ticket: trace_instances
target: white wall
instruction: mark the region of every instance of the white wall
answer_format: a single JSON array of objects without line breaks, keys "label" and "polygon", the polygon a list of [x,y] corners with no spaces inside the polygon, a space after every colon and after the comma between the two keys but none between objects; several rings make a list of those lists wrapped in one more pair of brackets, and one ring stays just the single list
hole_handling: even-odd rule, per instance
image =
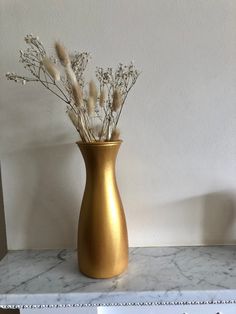
[{"label": "white wall", "polygon": [[30,32],[39,36],[51,52],[55,39],[61,39],[69,49],[89,50],[94,56],[88,73],[97,65],[105,66],[133,60],[143,72],[129,97],[120,124],[124,142],[119,154],[117,168],[119,186],[126,212],[131,246],[204,244],[211,243],[235,243],[236,237],[236,0],[222,0],[77,0],[0,0],[0,71],[1,75],[0,94],[0,156],[2,160],[3,182],[9,249],[27,248],[74,247],[76,243],[76,235],[78,211],[83,191],[85,175],[83,162],[79,151],[74,143],[78,137],[64,113],[64,104],[41,87],[35,85],[22,87],[5,80],[4,73],[8,71],[20,72],[21,66],[18,62],[18,50],[24,47],[23,36]]}]

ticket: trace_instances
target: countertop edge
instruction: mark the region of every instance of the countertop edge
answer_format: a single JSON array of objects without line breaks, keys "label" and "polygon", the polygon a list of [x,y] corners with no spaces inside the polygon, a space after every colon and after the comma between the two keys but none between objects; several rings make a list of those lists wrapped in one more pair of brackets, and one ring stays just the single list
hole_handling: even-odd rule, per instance
[{"label": "countertop edge", "polygon": [[92,293],[66,293],[60,294],[56,293],[40,294],[10,294],[12,295],[4,294],[0,295],[0,308],[7,309],[17,309],[28,308],[32,309],[47,308],[87,307],[116,306],[154,306],[177,305],[195,305],[218,304],[236,304],[236,290],[227,290],[193,291],[148,291],[138,292]]}]

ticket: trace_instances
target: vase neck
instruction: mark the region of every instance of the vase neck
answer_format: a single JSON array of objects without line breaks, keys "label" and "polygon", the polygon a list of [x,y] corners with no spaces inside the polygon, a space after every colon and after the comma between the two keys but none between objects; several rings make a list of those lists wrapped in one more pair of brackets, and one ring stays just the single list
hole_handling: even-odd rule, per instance
[{"label": "vase neck", "polygon": [[[100,144],[92,143],[80,143],[78,144],[84,159],[86,167],[87,174],[88,176],[91,172],[92,173],[94,177],[94,174],[103,173],[103,175],[106,175],[106,173],[113,174],[115,169],[115,163],[117,155],[121,142],[117,141],[119,142],[105,143]],[[109,168],[109,171],[105,171],[108,170]]]}]

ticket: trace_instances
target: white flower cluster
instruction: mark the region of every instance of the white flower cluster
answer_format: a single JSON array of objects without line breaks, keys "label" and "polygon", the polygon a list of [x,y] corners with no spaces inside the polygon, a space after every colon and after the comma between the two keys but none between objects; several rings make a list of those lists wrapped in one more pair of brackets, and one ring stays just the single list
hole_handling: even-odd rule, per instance
[{"label": "white flower cluster", "polygon": [[130,85],[135,83],[140,73],[138,71],[135,67],[132,61],[129,65],[124,65],[120,63],[115,71],[111,68],[109,66],[106,70],[100,67],[97,68],[96,72],[96,76],[100,84],[104,85],[104,86],[109,84],[115,87],[125,87],[125,89],[128,89]]},{"label": "white flower cluster", "polygon": [[108,97],[108,101],[111,105],[112,100],[112,96],[113,90],[118,89],[122,96],[123,100],[125,100],[129,91],[135,83],[140,73],[138,71],[135,67],[133,63],[131,63],[128,65],[124,65],[120,63],[117,68],[118,69],[114,70],[110,67],[106,69],[100,68],[102,67],[97,67],[96,72],[96,76],[102,88],[107,90]]},{"label": "white flower cluster", "polygon": [[22,83],[22,85],[25,85],[26,83],[26,78],[24,77],[22,77],[13,72],[8,72],[7,71],[6,76],[8,80],[13,80],[13,81]]},{"label": "white flower cluster", "polygon": [[71,58],[71,66],[74,72],[78,82],[79,82],[82,87],[83,87],[85,82],[84,81],[83,74],[87,66],[88,62],[91,57],[89,53],[87,52],[83,52],[81,53],[75,53]]},{"label": "white flower cluster", "polygon": [[39,41],[39,37],[38,36],[34,36],[31,32],[31,34],[27,34],[24,39],[27,44],[33,43],[37,41],[38,42]]}]

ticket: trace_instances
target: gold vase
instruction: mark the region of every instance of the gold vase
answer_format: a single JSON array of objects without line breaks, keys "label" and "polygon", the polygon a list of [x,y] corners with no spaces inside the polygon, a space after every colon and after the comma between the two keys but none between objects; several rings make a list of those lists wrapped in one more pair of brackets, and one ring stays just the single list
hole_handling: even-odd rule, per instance
[{"label": "gold vase", "polygon": [[81,207],[78,230],[78,260],[80,271],[89,277],[96,278],[110,278],[119,275],[127,268],[128,262],[128,237],[125,216],[117,185],[115,173],[115,165],[116,157],[122,141],[116,141],[112,142],[99,142],[89,143],[77,142],[84,159],[86,168],[86,184]]}]

